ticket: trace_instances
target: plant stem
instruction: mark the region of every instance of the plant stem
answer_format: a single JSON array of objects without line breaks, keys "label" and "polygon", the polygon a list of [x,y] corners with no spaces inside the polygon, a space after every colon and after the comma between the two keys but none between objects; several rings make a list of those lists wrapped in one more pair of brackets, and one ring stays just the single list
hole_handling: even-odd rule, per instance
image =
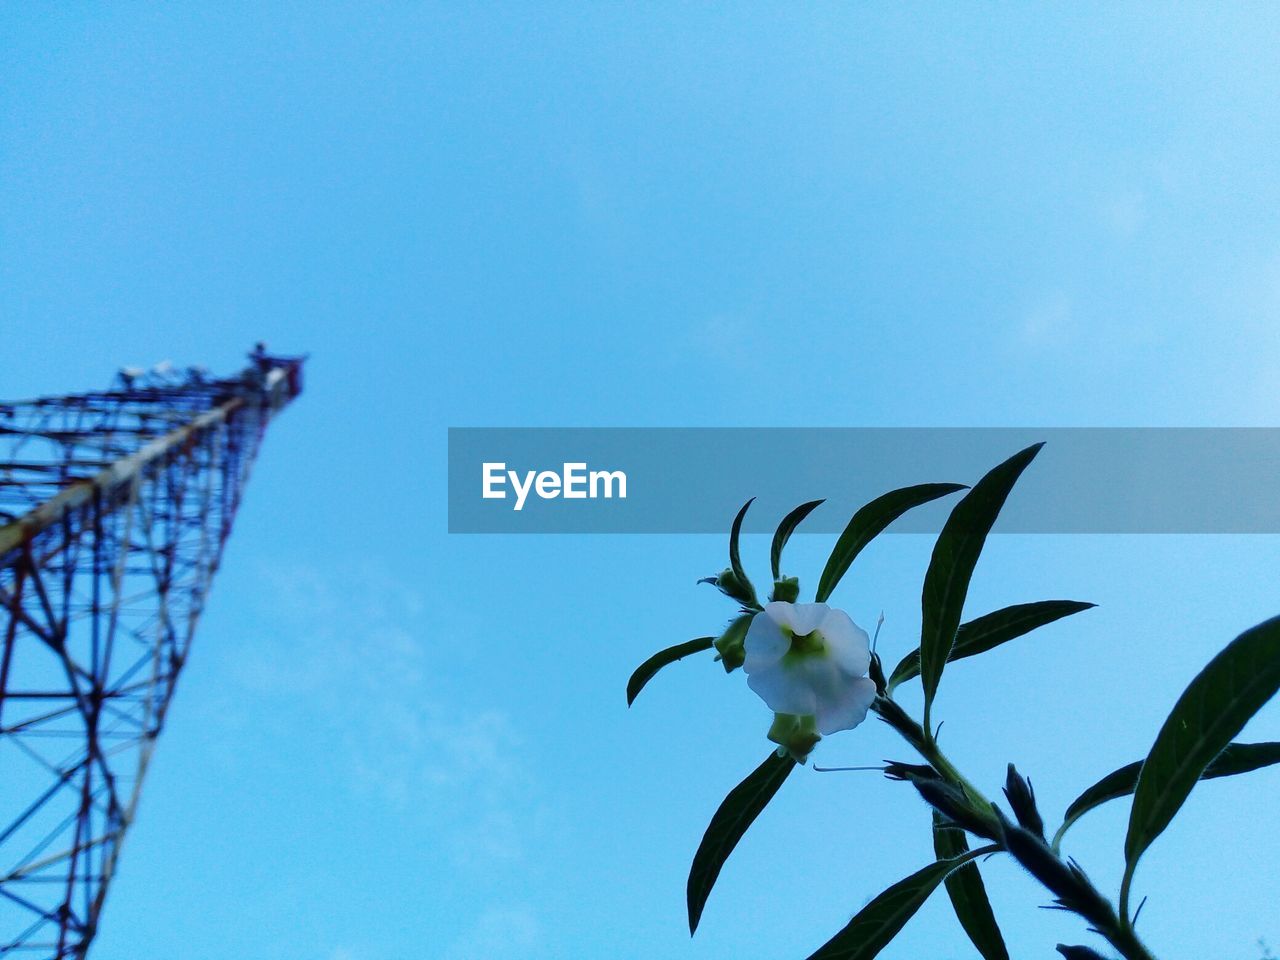
[{"label": "plant stem", "polygon": [[872,704],[872,709],[894,728],[908,743],[946,779],[963,790],[981,809],[978,814],[986,816],[991,804],[987,798],[961,774],[945,755],[930,732],[912,719],[889,697],[881,696]]},{"label": "plant stem", "polygon": [[1129,908],[1131,884],[1133,879],[1135,864],[1128,861],[1123,875],[1119,895],[1119,914],[1122,921],[1126,926],[1131,926]]},{"label": "plant stem", "polygon": [[[967,780],[938,747],[931,730],[920,725],[886,694],[877,698],[871,708],[901,735],[943,778],[962,789],[974,804],[973,813],[998,825],[998,821],[992,813],[993,805]],[[1120,909],[1118,915],[1108,899],[1101,895],[1082,872],[1077,871],[1074,882],[1084,885],[1090,902],[1096,904],[1096,909],[1088,909],[1089,916],[1074,909],[1127,960],[1156,960],[1137,937],[1128,913],[1129,877],[1127,873],[1121,892]],[[1068,866],[1058,854],[1056,847],[1051,848],[1039,837],[1036,842],[1062,871],[1068,871]],[[1004,844],[997,844],[997,849],[1010,852]]]},{"label": "plant stem", "polygon": [[1118,915],[1112,912],[1108,923],[1098,927],[1098,932],[1127,960],[1155,960],[1153,955],[1138,938],[1126,914],[1122,912]]}]

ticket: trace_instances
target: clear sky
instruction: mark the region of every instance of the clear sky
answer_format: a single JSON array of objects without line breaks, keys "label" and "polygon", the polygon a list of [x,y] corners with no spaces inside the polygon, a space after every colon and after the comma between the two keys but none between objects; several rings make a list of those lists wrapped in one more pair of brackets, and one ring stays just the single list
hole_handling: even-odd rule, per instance
[{"label": "clear sky", "polygon": [[[697,840],[722,796],[766,754],[764,705],[707,659],[669,668],[628,712],[622,691],[631,668],[656,648],[716,630],[730,610],[699,578],[724,565],[724,540],[711,537],[450,537],[444,532],[447,425],[1276,425],[1280,390],[1280,12],[1273,5],[439,5],[295,3],[4,6],[0,26],[0,397],[104,386],[118,366],[170,359],[232,372],[254,340],[311,355],[306,394],[271,430],[177,697],[105,913],[98,960],[391,960],[802,959],[877,891],[929,860],[928,813],[908,789],[870,774],[796,774],[728,863],[693,942],[684,927],[684,879]],[[997,537],[976,574],[968,614],[1050,596],[1096,601],[1100,607],[948,673],[937,709],[952,757],[993,793],[1010,758],[1031,775],[1051,819],[1093,778],[1144,755],[1169,707],[1203,662],[1242,629],[1280,611],[1275,537]],[[1159,956],[1258,958],[1260,936],[1278,946],[1276,771],[1205,785],[1143,861],[1143,932]],[[833,599],[866,626],[886,611],[882,648],[891,659],[913,646],[929,539],[896,535],[869,549]],[[1077,920],[1036,908],[1044,894],[1008,863],[993,862],[987,884],[1016,957],[1050,957],[1055,941],[1085,942]],[[975,956],[939,894],[883,956],[961,960]],[[1118,802],[1079,826],[1067,845],[1107,889],[1118,883],[1126,805]],[[878,723],[824,741],[822,763],[909,758]],[[800,536],[787,566],[812,588],[830,541]],[[1251,723],[1245,739],[1280,739],[1280,706]],[[748,564],[764,570],[768,542],[748,539]]]}]

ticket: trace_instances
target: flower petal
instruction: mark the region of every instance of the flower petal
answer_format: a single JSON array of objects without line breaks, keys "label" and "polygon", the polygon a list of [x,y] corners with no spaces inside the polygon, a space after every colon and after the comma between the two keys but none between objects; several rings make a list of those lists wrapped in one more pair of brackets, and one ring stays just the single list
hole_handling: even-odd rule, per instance
[{"label": "flower petal", "polygon": [[770,601],[763,606],[763,614],[777,624],[790,630],[792,629],[792,610],[794,604],[783,601]]},{"label": "flower petal", "polygon": [[791,674],[795,682],[802,684],[812,691],[817,703],[838,700],[844,688],[853,680],[841,670],[839,664],[833,659],[827,656],[808,656],[801,658],[788,658],[782,667]]},{"label": "flower petal", "polygon": [[770,668],[762,669],[750,674],[747,679],[748,686],[763,699],[767,706],[774,712],[799,715],[810,715],[816,712],[818,700],[813,690],[796,671],[784,668],[780,663]]},{"label": "flower petal", "polygon": [[839,731],[851,729],[859,725],[865,718],[871,704],[877,695],[874,681],[864,677],[848,681],[837,697],[830,699],[822,699],[818,704],[816,714],[818,731],[825,736]]},{"label": "flower petal", "polygon": [[776,620],[769,616],[767,609],[764,615],[758,614],[752,619],[743,641],[745,653],[744,669],[748,674],[775,666],[790,648],[790,638],[784,633]]},{"label": "flower petal", "polygon": [[781,624],[788,627],[798,636],[804,636],[815,630],[826,616],[830,609],[826,603],[794,604],[776,601],[765,606],[766,612]]},{"label": "flower petal", "polygon": [[857,677],[866,675],[870,665],[870,639],[867,633],[857,626],[843,610],[829,609],[818,627],[819,632],[825,641],[831,656],[846,674]]}]

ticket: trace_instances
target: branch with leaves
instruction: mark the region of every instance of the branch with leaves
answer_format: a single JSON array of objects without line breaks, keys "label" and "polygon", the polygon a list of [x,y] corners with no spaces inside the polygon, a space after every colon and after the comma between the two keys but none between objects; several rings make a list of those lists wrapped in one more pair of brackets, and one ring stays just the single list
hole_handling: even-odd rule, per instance
[{"label": "branch with leaves", "polygon": [[[713,817],[693,860],[687,886],[689,930],[695,931],[722,867],[751,824],[823,737],[858,726],[870,711],[892,727],[917,754],[920,762],[891,762],[880,768],[888,778],[910,784],[931,808],[935,861],[879,893],[808,960],[869,960],[887,946],[938,886],[945,886],[960,924],[984,960],[1007,960],[1010,956],[985,890],[978,860],[1001,853],[1012,857],[1051,893],[1054,907],[1077,915],[1126,960],[1155,960],[1138,937],[1131,902],[1136,869],[1143,854],[1172,821],[1199,780],[1238,775],[1280,762],[1280,743],[1234,743],[1233,738],[1280,687],[1280,616],[1239,635],[1194,678],[1165,721],[1147,757],[1106,775],[1072,802],[1051,839],[1030,783],[1010,763],[1003,789],[1005,807],[986,798],[947,758],[938,744],[933,707],[946,664],[983,653],[1052,622],[1089,609],[1094,605],[1065,599],[1019,604],[961,622],[968,588],[983,546],[1015,483],[1040,450],[1039,443],[1012,456],[972,485],[924,484],[886,493],[855,512],[821,572],[813,603],[799,603],[799,580],[783,575],[782,554],[795,529],[823,500],[802,504],[782,519],[771,545],[772,588],[764,605],[742,566],[738,541],[751,500],[740,509],[729,531],[729,567],[709,581],[738,604],[738,612],[719,637],[702,637],[659,651],[636,670],[627,687],[629,705],[662,667],[711,649],[728,674],[742,668],[749,685],[775,714],[768,736],[778,747],[728,795]],[[938,535],[923,582],[921,643],[887,677],[865,631],[827,601],[863,549],[908,510],[967,489]],[[1099,892],[1078,862],[1061,854],[1064,836],[1085,814],[1110,801],[1133,796],[1124,850],[1126,866],[1116,903]],[[893,697],[897,687],[918,677],[924,689],[923,717],[917,722]],[[1093,947],[1057,945],[1066,960],[1102,960]]]}]

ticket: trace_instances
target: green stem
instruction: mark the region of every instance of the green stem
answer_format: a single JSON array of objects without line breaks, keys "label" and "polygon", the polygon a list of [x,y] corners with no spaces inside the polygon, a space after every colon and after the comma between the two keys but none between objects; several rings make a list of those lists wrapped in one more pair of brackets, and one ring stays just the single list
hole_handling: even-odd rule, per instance
[{"label": "green stem", "polygon": [[1059,854],[1063,836],[1073,821],[1067,821],[1062,824],[1054,835],[1050,843],[1050,847],[1055,854]]},{"label": "green stem", "polygon": [[927,761],[947,780],[962,789],[980,809],[978,814],[987,816],[992,803],[972,783],[968,781],[942,751],[929,730],[913,720],[889,696],[881,696],[872,704],[872,709],[884,719]]},{"label": "green stem", "polygon": [[991,803],[971,782],[967,780],[938,747],[932,739],[928,744],[928,749],[922,752],[922,756],[940,773],[947,779],[961,787],[969,797],[975,801],[984,809],[990,808]]},{"label": "green stem", "polygon": [[1125,910],[1126,906],[1122,900],[1121,911],[1120,915],[1116,917],[1114,925],[1099,931],[1126,960],[1155,960],[1154,956],[1138,938]]},{"label": "green stem", "polygon": [[1129,908],[1131,886],[1134,874],[1136,863],[1130,862],[1126,864],[1121,884],[1119,898],[1119,912],[1121,922],[1127,927],[1131,927],[1130,913]]},{"label": "green stem", "polygon": [[[989,800],[967,780],[938,747],[930,728],[922,726],[913,719],[886,693],[877,698],[871,708],[895,729],[943,778],[962,789],[974,803],[974,814],[995,819],[989,811],[993,808]],[[1138,938],[1133,928],[1128,910],[1129,887],[1132,879],[1132,870],[1127,870],[1122,884],[1118,916],[1088,880],[1089,887],[1107,907],[1108,916],[1085,918],[1127,960],[1156,960]],[[1061,835],[1055,836],[1052,856],[1058,856],[1056,847]],[[1006,849],[1001,845],[997,845],[997,849]]]},{"label": "green stem", "polygon": [[1104,936],[1121,954],[1127,960],[1155,960],[1154,955],[1150,953],[1137,937],[1130,927],[1125,926],[1117,933],[1104,932]]}]

